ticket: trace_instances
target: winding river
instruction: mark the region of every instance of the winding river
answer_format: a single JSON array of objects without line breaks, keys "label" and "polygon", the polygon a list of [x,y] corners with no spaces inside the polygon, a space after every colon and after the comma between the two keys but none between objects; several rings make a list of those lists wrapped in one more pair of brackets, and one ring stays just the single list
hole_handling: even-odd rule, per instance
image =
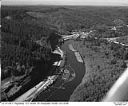
[{"label": "winding river", "polygon": [[73,44],[71,43],[75,41],[70,40],[68,41],[66,41],[61,48],[62,50],[66,52],[67,57],[67,61],[66,65],[70,68],[67,69],[71,71],[72,70],[73,70],[75,74],[75,78],[73,80],[69,81],[67,81],[67,82],[62,79],[62,76],[60,76],[54,84],[45,91],[40,94],[34,101],[69,101],[70,97],[71,96],[73,92],[76,88],[81,82],[83,77],[84,77],[85,72],[85,68],[83,63],[78,62],[75,56],[73,51],[69,50],[69,44]]}]

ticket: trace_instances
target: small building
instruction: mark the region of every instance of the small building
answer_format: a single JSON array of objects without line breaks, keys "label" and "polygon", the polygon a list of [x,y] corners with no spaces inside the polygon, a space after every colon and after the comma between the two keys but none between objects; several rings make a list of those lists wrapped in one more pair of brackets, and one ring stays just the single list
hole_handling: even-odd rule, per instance
[{"label": "small building", "polygon": [[110,29],[116,31],[117,29],[115,26]]}]

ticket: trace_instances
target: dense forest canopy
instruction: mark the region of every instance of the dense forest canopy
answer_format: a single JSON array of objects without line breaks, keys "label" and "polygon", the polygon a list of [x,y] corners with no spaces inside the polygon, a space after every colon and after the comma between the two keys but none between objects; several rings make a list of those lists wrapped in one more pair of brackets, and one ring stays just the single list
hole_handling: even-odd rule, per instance
[{"label": "dense forest canopy", "polygon": [[[86,6],[88,7],[80,6],[59,6],[44,6],[26,7],[28,6],[24,7],[20,6],[22,7],[12,7],[14,8],[10,9],[10,12],[7,12],[2,13],[2,17],[8,16],[6,15],[9,13],[13,14],[13,18],[20,19],[18,20],[22,19],[25,21],[29,22],[29,24],[33,22],[34,23],[37,23],[39,25],[44,25],[45,22],[45,25],[51,26],[56,29],[61,33],[63,34],[71,32],[73,30],[84,28],[90,28],[97,25],[97,24],[101,24],[110,25],[110,26],[115,25],[115,21],[117,24],[119,20],[123,21],[126,24],[128,24],[128,14],[127,12],[128,8],[126,7],[92,7]],[[4,11],[8,11],[6,10],[10,7],[3,7]],[[31,21],[31,22],[29,21],[30,19]],[[15,14],[17,13],[18,15]],[[35,21],[36,19],[36,22]]]},{"label": "dense forest canopy", "polygon": [[[50,64],[48,65],[52,65],[53,61],[55,61],[55,56],[52,56],[52,55],[51,51],[55,49],[58,44],[58,39],[60,38],[55,28],[49,25],[45,22],[41,20],[36,19],[30,16],[25,12],[27,12],[26,8],[16,7],[4,7],[3,5],[2,10],[2,32],[1,30],[2,36],[2,54],[1,58],[2,62],[2,79],[4,79],[11,76],[12,73],[14,76],[21,75],[22,75],[26,72],[18,72],[23,70],[22,69],[21,67],[18,71],[17,68],[18,66],[23,67],[21,66],[25,67],[26,71],[30,69],[30,67],[36,67],[35,61],[40,61],[44,60],[44,66]],[[53,42],[53,36],[56,36],[56,41]],[[41,45],[36,42],[39,41],[42,40]],[[45,68],[44,73],[46,73],[47,69],[46,70]],[[12,70],[11,72],[9,71]],[[15,70],[15,74],[14,72]]]}]

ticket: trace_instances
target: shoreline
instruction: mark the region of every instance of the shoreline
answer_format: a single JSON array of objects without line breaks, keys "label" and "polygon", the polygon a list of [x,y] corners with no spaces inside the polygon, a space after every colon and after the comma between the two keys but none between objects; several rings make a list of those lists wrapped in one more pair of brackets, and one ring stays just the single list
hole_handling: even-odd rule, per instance
[{"label": "shoreline", "polygon": [[[49,76],[46,81],[44,80],[40,82],[32,88],[30,89],[19,97],[14,100],[16,102],[31,101],[33,101],[42,91],[47,89],[47,87],[48,87],[56,81],[56,79],[60,76],[58,75],[51,75],[53,76]],[[59,61],[55,62],[57,64],[52,64],[58,67],[59,65],[60,69],[60,71],[61,73],[65,64],[65,61],[66,57],[64,52],[58,47],[59,50],[60,51],[55,54],[61,54],[61,56],[63,59]]]},{"label": "shoreline", "polygon": [[[115,66],[110,64],[110,59],[112,58],[106,58],[103,52],[95,51],[87,47],[84,46],[86,45],[82,45],[82,42],[74,42],[73,44],[74,48],[80,52],[84,59],[84,63],[86,72],[81,82],[74,91],[72,95],[70,97],[70,101],[94,101],[102,101],[103,98],[109,90],[111,87],[124,71],[124,69],[121,65],[122,61],[121,61],[118,59]],[[118,68],[120,68],[119,72],[117,72]],[[112,76],[113,74],[112,72],[114,72],[114,77]],[[117,65],[119,67],[114,67]],[[96,89],[91,89],[93,87]],[[97,90],[100,89],[101,89],[101,91]],[[93,96],[94,93],[96,96]],[[109,79],[111,76],[111,80]],[[100,80],[103,79],[102,81]],[[107,73],[107,77],[106,75]],[[96,95],[97,93],[98,95]],[[97,98],[99,99],[96,99]]]},{"label": "shoreline", "polygon": [[77,52],[79,51],[75,49],[74,48],[72,44],[69,44],[69,48],[73,53],[74,51],[74,54],[78,62],[84,63],[83,59],[80,53],[81,52]]},{"label": "shoreline", "polygon": [[78,62],[82,62],[84,64],[85,68],[85,73],[79,85],[78,85],[70,96],[69,101],[72,101],[71,98],[77,90],[84,82],[86,74],[86,67],[85,62],[82,56],[78,50],[76,50],[76,47],[75,49],[71,43],[69,46],[69,48],[73,53],[74,51],[74,54]]},{"label": "shoreline", "polygon": [[[35,100],[38,101],[69,101],[70,97],[76,88],[81,82],[85,72],[85,69],[83,63],[78,62],[78,60],[77,60],[75,55],[74,52],[73,52],[69,49],[68,45],[71,44],[72,41],[68,41],[62,46],[62,50],[66,52],[66,60],[67,58],[65,65],[67,70],[68,70],[72,73],[69,75],[71,76],[67,75],[66,76],[63,80],[61,76],[60,77],[54,84],[56,84],[51,87],[50,89],[49,87],[49,90],[45,92],[42,92],[40,96],[37,96],[39,97]],[[54,88],[55,92],[53,94],[53,90]],[[66,73],[65,74],[69,73],[66,70]],[[63,75],[63,70],[60,74],[62,73]],[[64,95],[66,96],[63,96]]]}]

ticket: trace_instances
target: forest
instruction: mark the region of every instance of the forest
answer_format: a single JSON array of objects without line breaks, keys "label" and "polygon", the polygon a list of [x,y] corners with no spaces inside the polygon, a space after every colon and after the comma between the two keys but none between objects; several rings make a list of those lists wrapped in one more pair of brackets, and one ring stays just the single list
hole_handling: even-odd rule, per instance
[{"label": "forest", "polygon": [[75,48],[76,49],[80,52],[84,60],[86,69],[86,73],[80,85],[79,85],[71,96],[70,99],[70,101],[78,101],[95,102],[99,102],[103,101],[104,98],[113,85],[124,71],[127,67],[127,62],[124,62],[128,60],[128,47],[123,46],[119,44],[114,44],[116,43],[105,41],[107,40],[99,39],[90,39],[89,37],[89,39],[78,41],[73,44]]},{"label": "forest", "polygon": [[[59,39],[62,37],[60,37],[55,29],[45,23],[44,23],[40,25],[38,19],[35,19],[26,14],[24,8],[20,8],[20,9],[13,7],[3,7],[2,10],[2,23],[1,36],[2,34],[1,41],[1,67],[2,71],[1,72],[2,88],[5,89],[3,85],[9,81],[13,82],[8,86],[4,92],[8,93],[8,99],[10,97],[14,99],[16,97],[13,95],[11,95],[15,97],[11,97],[9,93],[8,92],[16,86],[20,88],[20,86],[27,85],[24,89],[29,89],[40,81],[44,79],[49,75],[51,75],[56,72],[56,67],[52,65],[54,62],[59,60],[60,56],[56,54],[56,55],[51,52],[56,49],[56,47],[59,43]],[[24,92],[27,90],[22,91],[21,89],[20,94],[17,95],[17,96]],[[41,41],[41,44],[37,43],[37,41]],[[2,94],[2,99],[6,99],[5,98]],[[25,81],[27,82],[29,83],[25,85]],[[28,84],[29,86],[28,88],[27,88]],[[52,39],[55,38],[55,40]],[[18,81],[18,86],[17,84]]]},{"label": "forest", "polygon": [[[128,7],[105,7],[99,6],[101,7],[83,6],[2,6],[1,11],[1,18],[2,22],[1,35],[2,35],[1,40],[1,66],[2,72],[1,70],[2,85],[4,85],[7,81],[11,80],[14,82],[18,81],[25,85],[24,82],[31,80],[30,82],[35,82],[34,85],[49,75],[52,75],[54,72],[56,67],[52,66],[53,62],[61,58],[59,55],[53,55],[51,51],[55,50],[57,45],[59,45],[59,39],[61,39],[61,35],[71,34],[72,31],[77,31],[82,30],[86,31],[93,30],[97,30],[93,35],[98,38],[110,37],[114,37],[127,36],[128,32],[126,25],[128,25]],[[107,45],[113,53],[113,57],[112,64],[115,64],[115,58],[121,59],[128,58],[127,55],[123,56],[121,54],[124,49],[124,48],[119,49],[116,51],[118,47],[113,44]],[[90,85],[92,90],[96,88],[93,86],[93,81],[85,85],[85,88],[90,89],[90,87],[86,85]],[[95,97],[87,99],[89,95],[84,92],[84,100],[86,101],[95,99]],[[103,45],[95,40],[91,45],[95,45],[99,44]],[[118,27],[116,31],[110,30],[114,26]],[[123,63],[121,70],[125,66]],[[20,86],[14,83],[11,87],[15,85]],[[106,51],[106,57],[109,55]],[[8,92],[10,88],[4,91]],[[101,76],[96,76],[94,77],[98,78]],[[109,75],[105,77],[109,78]],[[123,38],[119,40],[124,40]],[[94,94],[91,92],[92,96]],[[127,52],[123,52],[125,54]],[[103,71],[103,75],[105,74]],[[33,77],[36,75],[37,77]],[[102,85],[102,81],[100,84]]]}]

